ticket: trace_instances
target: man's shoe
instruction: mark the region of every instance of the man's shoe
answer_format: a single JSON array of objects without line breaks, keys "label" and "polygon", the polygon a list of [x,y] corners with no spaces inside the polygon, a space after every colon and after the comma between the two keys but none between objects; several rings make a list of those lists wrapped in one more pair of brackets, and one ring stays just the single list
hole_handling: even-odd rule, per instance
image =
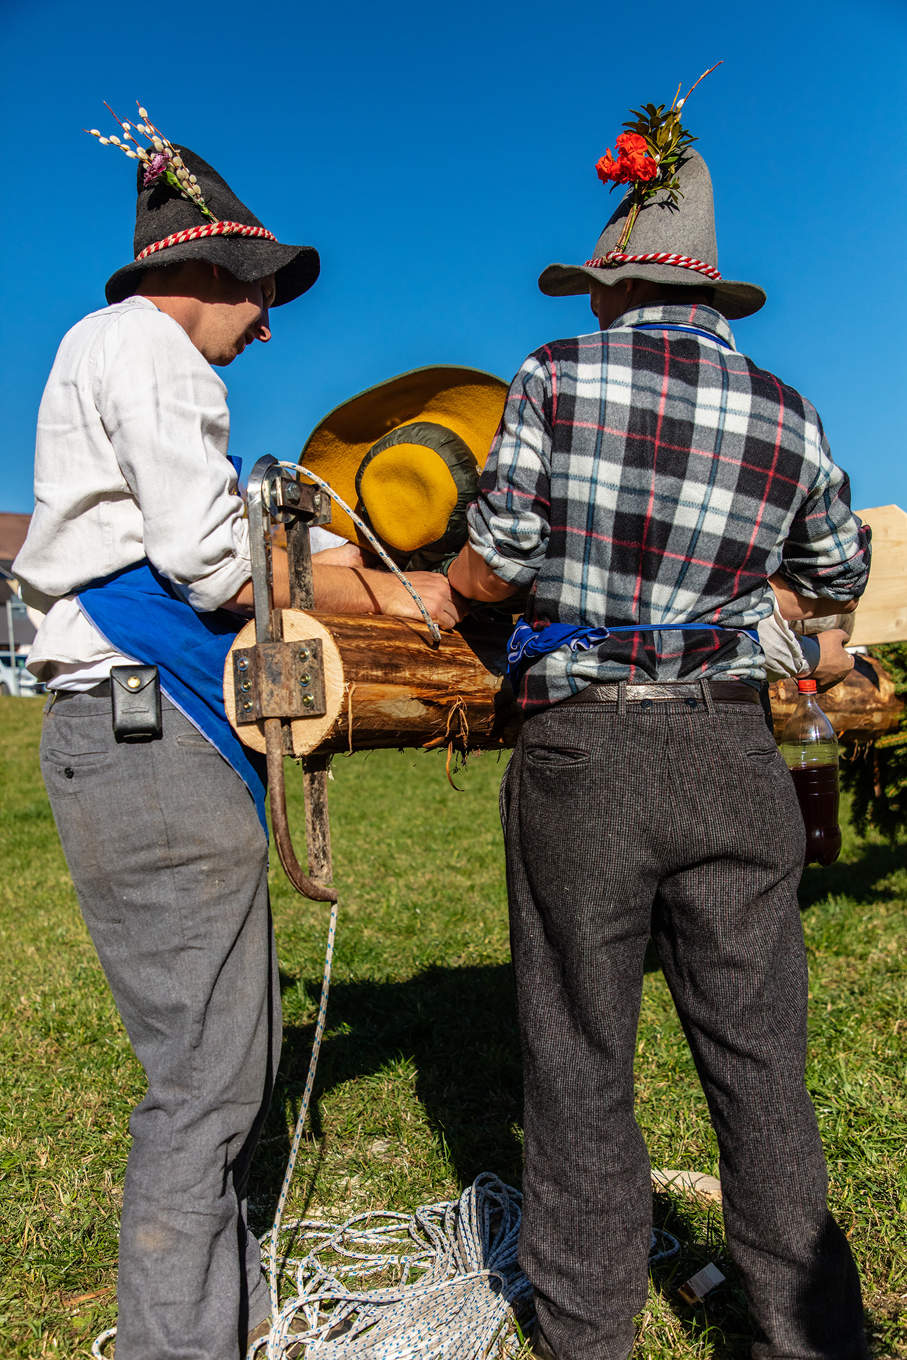
[{"label": "man's shoe", "polygon": [[246,1350],[248,1351],[255,1342],[269,1335],[271,1326],[270,1317],[257,1326],[256,1328],[248,1333]]}]

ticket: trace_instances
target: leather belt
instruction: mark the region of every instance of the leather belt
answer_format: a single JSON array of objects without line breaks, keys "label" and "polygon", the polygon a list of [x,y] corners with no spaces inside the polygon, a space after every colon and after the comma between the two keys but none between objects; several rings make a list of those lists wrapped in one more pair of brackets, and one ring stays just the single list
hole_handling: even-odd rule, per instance
[{"label": "leather belt", "polygon": [[54,691],[55,698],[55,702],[81,695],[91,697],[111,697],[111,682],[108,680],[103,680],[91,689],[79,691],[73,690],[60,690]]},{"label": "leather belt", "polygon": [[706,681],[696,682],[670,682],[638,684],[625,682],[615,683],[591,684],[580,692],[560,702],[564,704],[591,703],[621,703],[621,689],[627,702],[657,702],[697,700],[706,705],[706,699],[702,689],[705,685],[712,700],[718,702],[760,704],[759,691],[740,681]]}]

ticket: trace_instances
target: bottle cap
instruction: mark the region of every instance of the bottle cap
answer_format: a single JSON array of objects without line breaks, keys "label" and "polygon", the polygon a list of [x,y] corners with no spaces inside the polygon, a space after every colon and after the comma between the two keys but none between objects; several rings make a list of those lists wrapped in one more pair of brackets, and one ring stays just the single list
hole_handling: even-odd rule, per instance
[{"label": "bottle cap", "polygon": [[813,694],[817,692],[817,682],[811,678],[804,678],[797,681],[799,694]]}]

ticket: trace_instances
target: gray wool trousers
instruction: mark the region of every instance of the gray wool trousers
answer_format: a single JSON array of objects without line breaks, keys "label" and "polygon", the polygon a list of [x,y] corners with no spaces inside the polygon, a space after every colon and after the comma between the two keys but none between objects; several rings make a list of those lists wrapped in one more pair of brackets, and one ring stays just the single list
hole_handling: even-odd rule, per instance
[{"label": "gray wool trousers", "polygon": [[85,694],[58,696],[46,712],[41,744],[42,773],[81,908],[135,1053],[147,1074],[148,1092],[131,1116],[119,1246],[117,1360],[235,1360],[245,1354],[247,1333],[269,1315],[270,1304],[256,1241],[245,1225],[249,1166],[271,1097],[281,1041],[279,987],[267,887],[267,842],[252,799],[238,775],[168,700],[163,699],[163,738],[141,743],[116,743],[112,732],[110,697]]},{"label": "gray wool trousers", "polygon": [[560,1360],[624,1360],[633,1347],[633,1317],[645,1306],[652,1201],[649,1157],[634,1115],[633,1071],[646,945],[651,933],[702,1083],[719,1146],[726,1240],[745,1289],[754,1330],[755,1360],[856,1360],[865,1354],[860,1287],[849,1244],[827,1209],[827,1174],[815,1114],[804,1083],[808,970],[796,896],[803,855],[803,827],[792,782],[757,705],[682,700],[649,704],[569,703],[555,706],[526,721],[502,788],[512,940],[525,1074],[525,1197],[519,1259],[536,1292],[541,1346]]}]

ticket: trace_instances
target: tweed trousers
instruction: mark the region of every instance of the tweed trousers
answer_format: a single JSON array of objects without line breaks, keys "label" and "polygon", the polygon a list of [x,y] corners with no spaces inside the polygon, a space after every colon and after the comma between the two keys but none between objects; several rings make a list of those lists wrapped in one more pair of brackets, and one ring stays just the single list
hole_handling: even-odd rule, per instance
[{"label": "tweed trousers", "polygon": [[689,700],[654,704],[559,704],[526,721],[502,787],[513,952],[525,1073],[525,1198],[519,1260],[535,1289],[541,1338],[537,1348],[562,1360],[623,1360],[633,1347],[633,1317],[645,1305],[652,1202],[648,1153],[634,1115],[633,1067],[647,942],[651,934],[697,1067],[718,1141],[726,1239],[746,1293],[755,1332],[755,1360],[856,1360],[865,1353],[859,1281],[848,1243],[827,1209],[827,1172],[813,1108],[805,1087],[807,965],[796,896],[804,849],[803,826],[791,780],[757,705]]},{"label": "tweed trousers", "polygon": [[246,1227],[246,1193],[251,1159],[270,1100],[281,1040],[279,989],[267,889],[267,842],[252,799],[236,773],[168,700],[163,700],[163,739],[122,745],[112,737],[110,698],[80,694],[57,697],[46,713],[41,745],[42,771],[80,906],[135,1052],[148,1078],[147,1094],[131,1115],[119,1248],[117,1360],[235,1360],[246,1353],[246,1335],[271,1312],[257,1243]]}]

